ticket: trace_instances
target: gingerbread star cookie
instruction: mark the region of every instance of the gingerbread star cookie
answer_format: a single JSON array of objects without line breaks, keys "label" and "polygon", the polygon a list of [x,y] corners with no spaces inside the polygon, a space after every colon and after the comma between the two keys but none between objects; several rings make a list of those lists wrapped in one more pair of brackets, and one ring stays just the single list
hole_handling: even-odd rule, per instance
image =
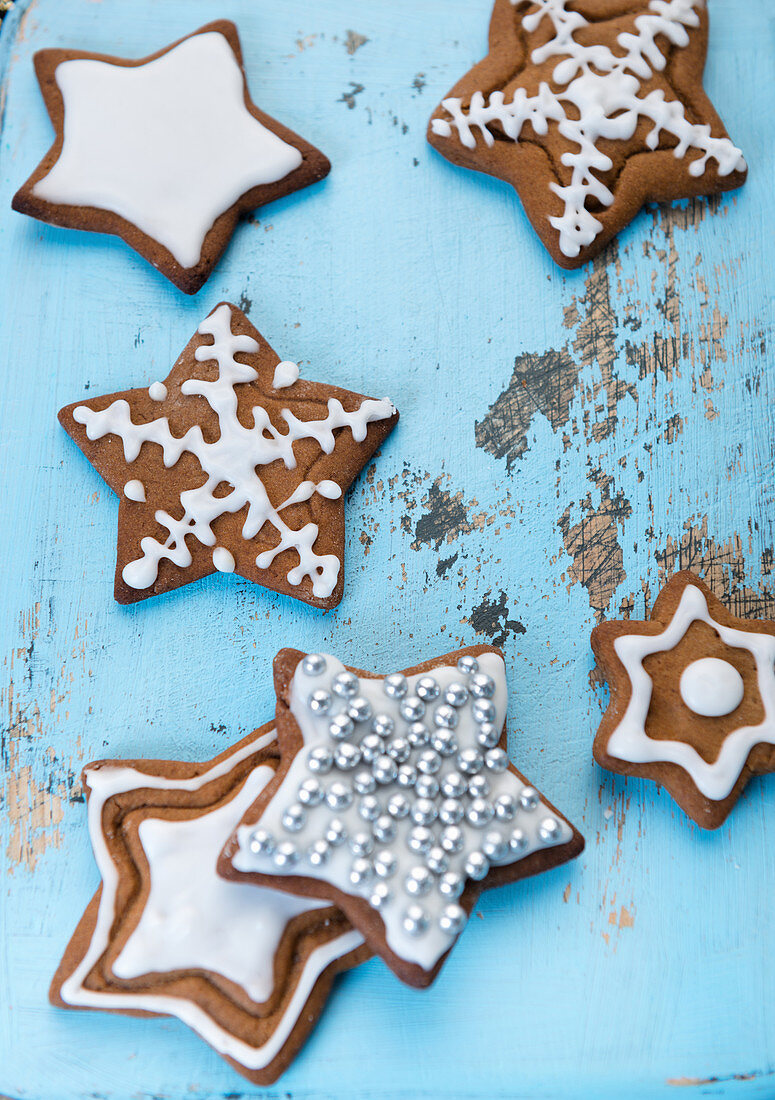
[{"label": "gingerbread star cookie", "polygon": [[248,93],[237,29],[230,21],[216,21],[140,61],[70,50],[48,49],[35,54],[35,69],[56,135],[53,146],[13,199],[14,209],[55,225],[117,234],[186,293],[195,293],[205,282],[226,247],[240,215],[322,179],[331,168],[325,155],[254,105]]},{"label": "gingerbread star cookie", "polygon": [[273,777],[278,760],[274,727],[269,723],[206,764],[141,760],[97,762],[84,770],[90,837],[103,883],[86,910],[66,950],[51,987],[51,1003],[64,1008],[95,1009],[132,1015],[170,1015],[183,1021],[249,1080],[262,1085],[273,1082],[288,1066],[315,1023],[337,973],[364,960],[370,954],[362,939],[340,912],[321,903],[264,888],[226,882],[215,873],[219,850],[240,818]]},{"label": "gingerbread star cookie", "polygon": [[238,881],[268,885],[335,902],[399,977],[413,986],[428,986],[436,977],[482,890],[523,878],[566,862],[583,851],[583,837],[509,762],[506,750],[507,687],[503,657],[496,648],[481,645],[452,653],[387,677],[348,668],[334,657],[283,649],[274,662],[280,766],[276,775],[246,814],[220,859],[219,872]]},{"label": "gingerbread star cookie", "polygon": [[164,382],[74,403],[59,412],[60,422],[120,499],[115,597],[121,604],[134,602],[175,588],[217,571],[233,573],[321,608],[331,608],[340,601],[343,590],[344,517],[343,493],[396,424],[399,415],[388,399],[375,400],[335,387],[299,380],[297,365],[280,359],[238,307],[221,302],[201,324]]},{"label": "gingerbread star cookie", "polygon": [[650,778],[663,785],[686,813],[705,829],[720,827],[752,775],[775,771],[775,622],[742,620],[732,615],[701,580],[686,570],[673,577],[660,593],[649,621],[605,622],[592,632],[592,646],[600,668],[610,685],[610,702],[594,742],[593,753],[600,766],[622,774]]},{"label": "gingerbread star cookie", "polygon": [[740,150],[734,146],[701,86],[708,36],[708,17],[704,0],[496,0],[491,18],[488,56],[458,82],[434,113],[428,131],[428,141],[451,162],[499,177],[516,188],[532,225],[556,262],[566,268],[578,267],[595,256],[648,200],[666,201],[733,189],[744,183],[747,168]]}]

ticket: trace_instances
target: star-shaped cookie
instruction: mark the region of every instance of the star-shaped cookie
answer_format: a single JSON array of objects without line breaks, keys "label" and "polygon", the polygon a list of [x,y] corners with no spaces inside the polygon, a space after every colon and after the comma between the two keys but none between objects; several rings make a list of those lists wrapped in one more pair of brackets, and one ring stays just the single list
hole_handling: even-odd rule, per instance
[{"label": "star-shaped cookie", "polygon": [[564,863],[583,851],[582,835],[507,761],[505,727],[507,693],[504,660],[497,648],[476,645],[386,677],[344,667],[335,657],[283,649],[275,659],[276,716],[281,762],[276,776],[247,812],[219,861],[219,872],[244,883],[255,882],[331,901],[341,908],[371,946],[403,981],[420,988],[433,982],[483,889],[515,881]]},{"label": "star-shaped cookie", "polygon": [[499,177],[516,188],[532,225],[556,262],[566,268],[578,267],[595,256],[648,200],[667,201],[736,188],[744,182],[747,166],[701,87],[708,35],[708,17],[704,0],[495,0],[490,27],[488,56],[460,80],[436,110],[429,125],[428,141],[452,162]]},{"label": "star-shaped cookie", "polygon": [[649,621],[611,621],[595,627],[591,640],[598,664],[610,687],[610,702],[594,742],[593,753],[599,765],[612,771],[657,780],[701,827],[711,829],[722,825],[751,776],[775,770],[775,622],[742,620],[731,614],[700,579],[687,570],[674,576],[659,594]]},{"label": "star-shaped cookie", "polygon": [[52,982],[50,1000],[59,1007],[102,1010],[133,1015],[172,1015],[182,1020],[248,1079],[260,1085],[271,1083],[285,1070],[313,1027],[337,973],[361,962],[370,955],[362,939],[339,911],[312,901],[266,889],[228,883],[216,875],[216,860],[224,842],[245,811],[274,775],[278,760],[274,726],[269,723],[204,765],[167,761],[103,761],[89,765],[84,773],[90,835],[102,883],[79,923]]},{"label": "star-shaped cookie", "polygon": [[140,61],[70,50],[46,49],[34,55],[36,72],[56,136],[53,146],[13,199],[14,209],[55,225],[117,234],[186,293],[195,293],[205,282],[228,243],[240,215],[319,180],[331,169],[326,156],[254,105],[248,93],[237,28],[229,21],[216,21]]},{"label": "star-shaped cookie", "polygon": [[120,499],[115,599],[126,604],[175,588],[217,571],[234,573],[323,609],[338,604],[343,592],[344,492],[396,424],[399,415],[388,399],[375,400],[335,387],[299,380],[297,365],[280,359],[237,306],[221,302],[202,323],[163,383],[75,402],[59,413],[60,422]]}]

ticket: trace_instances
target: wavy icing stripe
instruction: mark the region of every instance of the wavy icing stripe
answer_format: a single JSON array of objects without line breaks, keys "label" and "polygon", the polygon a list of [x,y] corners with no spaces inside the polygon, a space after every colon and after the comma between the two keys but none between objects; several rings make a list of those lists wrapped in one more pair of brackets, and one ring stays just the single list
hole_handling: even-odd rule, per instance
[{"label": "wavy icing stripe", "polygon": [[552,181],[548,186],[563,200],[564,214],[548,218],[559,234],[559,248],[565,256],[575,257],[594,240],[604,226],[585,206],[590,197],[609,207],[614,201],[613,193],[593,172],[611,170],[613,161],[596,147],[599,139],[628,141],[633,135],[641,117],[654,124],[645,141],[650,150],[657,149],[662,131],[677,139],[674,156],[682,159],[690,149],[702,153],[687,166],[691,176],[700,178],[711,159],[716,161],[720,177],[747,166],[740,150],[727,138],[712,137],[709,126],[692,124],[685,116],[683,103],[667,99],[661,89],[640,97],[641,83],[664,69],[667,60],[656,43],[661,34],[674,46],[684,48],[690,43],[687,28],[700,25],[697,10],[705,0],[650,0],[647,11],[635,18],[636,34],[620,33],[615,40],[624,53],[619,57],[605,44],[583,45],[573,36],[589,22],[580,12],[566,10],[566,0],[534,0],[537,9],[523,16],[524,29],[533,33],[547,17],[554,27],[554,37],[531,53],[531,60],[538,65],[552,57],[562,57],[551,77],[563,90],[556,93],[543,81],[536,96],[529,96],[523,88],[516,89],[512,102],[506,103],[503,91],[494,91],[487,101],[480,90],[473,94],[465,111],[460,98],[450,97],[441,103],[451,118],[432,120],[432,132],[448,138],[456,128],[461,144],[474,149],[477,129],[489,147],[495,140],[487,126],[497,122],[507,137],[516,142],[527,121],[539,136],[547,133],[550,121],[557,123],[559,133],[578,149],[562,154],[562,164],[572,168],[571,182],[566,187]]}]

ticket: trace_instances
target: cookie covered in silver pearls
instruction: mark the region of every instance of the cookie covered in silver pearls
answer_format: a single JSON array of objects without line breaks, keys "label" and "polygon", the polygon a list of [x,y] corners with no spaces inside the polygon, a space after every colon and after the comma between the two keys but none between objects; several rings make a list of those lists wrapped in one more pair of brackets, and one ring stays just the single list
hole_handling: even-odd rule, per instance
[{"label": "cookie covered in silver pearls", "polygon": [[476,645],[385,677],[349,668],[335,657],[286,649],[278,654],[274,666],[281,765],[275,777],[248,811],[221,855],[220,874],[335,902],[392,970],[406,983],[423,988],[433,982],[483,889],[511,882],[565,863],[583,851],[583,836],[510,763],[506,749],[507,682],[503,655],[493,647]]}]

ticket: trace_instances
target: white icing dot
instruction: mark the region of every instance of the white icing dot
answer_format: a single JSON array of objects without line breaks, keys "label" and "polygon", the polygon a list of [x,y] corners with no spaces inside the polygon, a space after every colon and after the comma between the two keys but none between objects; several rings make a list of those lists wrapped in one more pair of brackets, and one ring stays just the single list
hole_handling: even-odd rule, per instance
[{"label": "white icing dot", "polygon": [[145,488],[142,482],[137,479],[132,479],[125,484],[124,489],[124,493],[127,498],[133,501],[140,502],[146,502],[146,497]]},{"label": "white icing dot", "polygon": [[236,563],[233,554],[226,548],[218,545],[213,551],[213,563],[217,571],[224,573],[233,573],[236,567]]},{"label": "white icing dot", "polygon": [[278,363],[275,369],[273,381],[273,385],[275,389],[279,389],[286,388],[294,384],[299,379],[299,368],[296,363],[289,361],[283,361]]},{"label": "white icing dot", "polygon": [[150,398],[155,401],[163,401],[167,396],[167,389],[164,383],[155,380],[148,388],[148,393]]},{"label": "white icing dot", "polygon": [[704,717],[717,717],[729,714],[738,707],[744,696],[744,682],[739,672],[727,661],[716,658],[702,658],[691,663],[685,668],[680,680],[680,694],[687,707],[695,713]]}]

